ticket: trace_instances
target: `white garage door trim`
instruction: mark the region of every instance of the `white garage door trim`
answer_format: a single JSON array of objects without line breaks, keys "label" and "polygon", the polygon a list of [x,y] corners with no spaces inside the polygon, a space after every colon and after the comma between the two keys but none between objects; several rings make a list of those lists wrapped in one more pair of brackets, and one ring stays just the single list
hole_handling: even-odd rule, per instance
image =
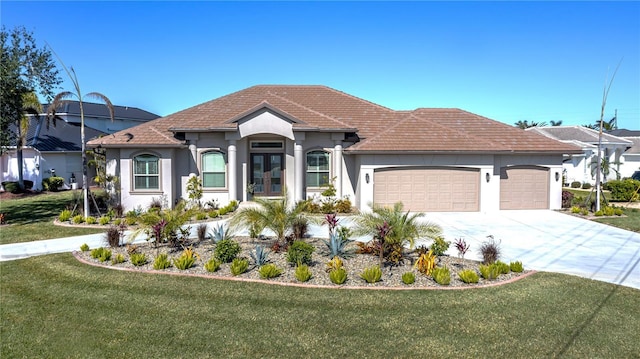
[{"label": "white garage door trim", "polygon": [[476,168],[450,167],[409,167],[380,168],[374,171],[374,204],[379,205],[392,205],[399,201],[403,202],[405,210],[428,212],[479,211],[480,205],[480,170]]},{"label": "white garage door trim", "polygon": [[500,168],[500,210],[535,209],[549,209],[549,168],[537,166],[509,166]]}]

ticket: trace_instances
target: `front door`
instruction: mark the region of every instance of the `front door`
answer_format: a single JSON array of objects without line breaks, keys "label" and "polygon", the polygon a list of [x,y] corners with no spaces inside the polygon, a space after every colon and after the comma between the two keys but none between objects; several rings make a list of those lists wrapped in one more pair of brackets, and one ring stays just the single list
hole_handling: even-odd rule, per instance
[{"label": "front door", "polygon": [[282,196],[283,169],[283,154],[272,154],[274,153],[265,154],[251,153],[251,183],[255,184],[255,190],[254,195],[259,196]]}]

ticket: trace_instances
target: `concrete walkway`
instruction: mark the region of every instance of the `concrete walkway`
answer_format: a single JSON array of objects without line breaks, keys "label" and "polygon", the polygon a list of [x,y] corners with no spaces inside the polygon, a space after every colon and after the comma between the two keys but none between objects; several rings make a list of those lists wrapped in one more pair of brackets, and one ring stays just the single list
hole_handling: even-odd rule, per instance
[{"label": "concrete walkway", "polygon": [[[480,260],[479,247],[489,234],[499,241],[503,261],[508,262],[518,260],[523,262],[524,268],[569,274],[622,285],[640,289],[640,234],[552,211],[538,210],[536,211],[502,211],[488,214],[484,213],[428,213],[425,218],[441,226],[446,239],[452,243],[447,253],[452,256],[458,255],[452,241],[462,237],[471,247],[465,258]],[[106,245],[104,233],[22,243],[0,245],[0,261],[12,260],[53,253],[70,252],[78,249],[85,242],[92,248]],[[327,238],[328,234],[327,226],[312,226],[309,230],[311,236]],[[207,222],[210,229],[227,221]],[[146,242],[144,236],[134,239],[134,243]],[[348,217],[340,220],[342,225],[349,225]],[[191,228],[192,236],[196,236],[196,225]],[[249,235],[246,231],[237,235]],[[427,241],[419,244],[430,245]]]}]

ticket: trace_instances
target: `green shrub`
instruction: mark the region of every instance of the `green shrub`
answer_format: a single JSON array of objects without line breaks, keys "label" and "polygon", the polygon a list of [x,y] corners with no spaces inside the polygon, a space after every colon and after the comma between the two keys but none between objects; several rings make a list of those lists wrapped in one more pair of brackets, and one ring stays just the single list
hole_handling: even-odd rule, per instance
[{"label": "green shrub", "polygon": [[572,206],[570,211],[572,212],[570,213],[577,214],[581,212],[581,207],[577,206]]},{"label": "green shrub", "polygon": [[230,270],[232,274],[232,275],[236,276],[246,272],[248,268],[249,264],[249,260],[242,258],[234,258],[230,266]]},{"label": "green shrub", "polygon": [[97,259],[101,262],[104,262],[110,259],[111,259],[112,252],[105,248],[102,247],[91,250],[90,254],[92,258]]},{"label": "green shrub", "polygon": [[193,249],[190,247],[183,250],[182,254],[178,258],[173,260],[175,267],[181,270],[185,270],[191,268],[195,263],[197,255]]},{"label": "green shrub", "polygon": [[136,225],[137,223],[138,218],[135,216],[128,216],[126,217],[125,218],[125,223],[126,225],[131,226]]},{"label": "green shrub", "polygon": [[227,207],[222,207],[224,208],[220,208],[217,212],[219,216],[223,216],[227,214],[229,211]]},{"label": "green shrub", "polygon": [[112,260],[112,264],[116,264],[123,263],[125,262],[125,258],[124,255],[119,253],[115,256],[114,256]]},{"label": "green shrub", "polygon": [[435,256],[442,256],[448,249],[450,245],[450,242],[445,240],[443,236],[437,236],[434,240],[430,248]]},{"label": "green shrub", "polygon": [[604,207],[603,210],[604,215],[607,216],[613,216],[614,214],[614,208],[612,207]]},{"label": "green shrub", "polygon": [[580,183],[582,182],[577,181],[573,181],[571,184],[571,188],[580,188],[582,184]]},{"label": "green shrub", "polygon": [[347,271],[343,268],[339,268],[337,269],[331,270],[329,273],[329,277],[332,283],[339,285],[341,285],[345,283],[347,279]]},{"label": "green shrub", "polygon": [[432,277],[436,282],[437,283],[441,285],[449,285],[451,280],[451,277],[449,269],[445,267],[437,267],[433,269],[432,273]]},{"label": "green shrub", "polygon": [[464,270],[457,273],[461,281],[468,284],[471,283],[478,283],[479,279],[478,275],[475,271],[471,270]]},{"label": "green shrub", "polygon": [[603,186],[605,190],[609,190],[611,194],[613,200],[622,201],[629,201],[637,199],[639,194],[638,188],[640,188],[640,181],[631,179],[626,179],[622,180],[613,180],[606,182]]},{"label": "green shrub", "polygon": [[83,216],[84,215],[78,214],[72,218],[72,222],[75,224],[80,224],[84,222],[85,220]]},{"label": "green shrub", "polygon": [[41,183],[43,192],[44,191],[50,191],[49,180],[49,178],[44,178]]},{"label": "green shrub", "polygon": [[493,280],[497,278],[500,274],[500,268],[494,263],[487,265],[480,265],[479,268],[481,275],[484,279],[491,280]]},{"label": "green shrub", "polygon": [[241,248],[239,244],[234,240],[232,239],[223,239],[218,242],[215,248],[214,256],[218,259],[224,263],[228,263],[233,261],[240,252]]},{"label": "green shrub", "polygon": [[73,214],[71,210],[64,209],[66,210],[61,211],[60,216],[59,214],[58,220],[61,222],[66,222],[70,220]]},{"label": "green shrub", "polygon": [[580,210],[580,214],[584,216],[590,215],[589,214],[589,210],[587,208],[583,208]]},{"label": "green shrub", "polygon": [[107,225],[111,220],[112,219],[108,216],[102,216],[98,221],[99,224],[102,225]]},{"label": "green shrub", "polygon": [[203,220],[207,219],[207,214],[202,212],[200,212],[196,214],[196,220]]},{"label": "green shrub", "polygon": [[593,214],[597,217],[603,216],[604,214],[603,210],[599,210],[597,211]]},{"label": "green shrub", "polygon": [[375,283],[381,280],[382,274],[382,270],[381,272],[380,266],[376,265],[376,266],[369,267],[365,269],[364,270],[360,275],[360,277],[366,281],[368,283]]},{"label": "green shrub", "polygon": [[208,212],[208,217],[214,219],[212,218],[216,218],[220,216],[219,212],[218,211],[218,210],[213,209]]},{"label": "green shrub", "polygon": [[165,253],[160,253],[155,259],[153,264],[153,268],[156,270],[163,270],[168,268],[171,267],[171,262],[168,258],[168,255]]},{"label": "green shrub", "polygon": [[282,269],[278,268],[275,264],[266,264],[259,268],[258,272],[261,278],[266,279],[274,278],[280,276],[282,273]]},{"label": "green shrub", "polygon": [[414,283],[415,281],[415,274],[412,272],[404,272],[402,276],[402,282],[405,284],[409,285]]},{"label": "green shrub", "polygon": [[120,218],[116,218],[114,221],[114,225],[116,226],[120,226],[122,223],[122,219]]},{"label": "green shrub", "polygon": [[509,267],[512,272],[520,273],[524,270],[522,262],[518,261],[514,261],[516,262],[511,262]]},{"label": "green shrub", "polygon": [[303,241],[295,240],[289,247],[287,251],[287,260],[290,264],[295,265],[303,264],[312,265],[312,254],[315,250],[315,247],[312,245]]},{"label": "green shrub", "polygon": [[91,224],[96,224],[97,221],[95,217],[91,216],[88,216],[85,220],[87,224],[93,225]]},{"label": "green shrub", "polygon": [[63,186],[64,182],[64,178],[55,176],[56,177],[49,177],[48,182],[48,186],[50,191],[57,191]]},{"label": "green shrub", "polygon": [[624,212],[621,208],[615,208],[614,211],[614,215],[618,216],[622,216]]},{"label": "green shrub", "polygon": [[295,267],[295,277],[298,281],[303,282],[305,282],[312,278],[312,274],[308,265],[304,264],[302,264]]},{"label": "green shrub", "polygon": [[87,243],[83,243],[80,247],[80,250],[83,252],[89,251],[89,249],[90,249],[88,244]]},{"label": "green shrub", "polygon": [[582,184],[582,189],[591,189],[592,185],[590,183],[586,182]]},{"label": "green shrub", "polygon": [[147,263],[147,259],[145,254],[143,253],[132,253],[130,256],[130,260],[133,265],[136,266],[141,266],[146,264]]},{"label": "green shrub", "polygon": [[510,266],[507,264],[501,261],[496,261],[495,264],[498,267],[500,274],[508,274],[510,271]]},{"label": "green shrub", "polygon": [[221,265],[221,261],[215,258],[212,258],[204,264],[204,267],[207,272],[215,272],[219,269]]},{"label": "green shrub", "polygon": [[336,212],[341,213],[350,213],[352,210],[352,205],[351,201],[347,198],[336,200],[335,207]]}]

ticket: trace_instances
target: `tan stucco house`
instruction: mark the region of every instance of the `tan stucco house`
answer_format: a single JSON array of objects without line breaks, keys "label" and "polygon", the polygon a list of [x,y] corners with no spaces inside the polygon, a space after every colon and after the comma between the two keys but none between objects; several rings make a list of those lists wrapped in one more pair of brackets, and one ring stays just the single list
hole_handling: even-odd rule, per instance
[{"label": "tan stucco house", "polygon": [[186,184],[191,175],[199,176],[204,184],[204,201],[215,199],[224,204],[232,200],[247,201],[247,185],[254,184],[255,196],[276,197],[286,193],[293,201],[317,196],[332,179],[339,197],[348,197],[359,210],[368,210],[373,203],[385,205],[400,201],[411,211],[491,211],[503,209],[552,209],[561,207],[563,154],[580,153],[580,148],[458,109],[421,108],[411,111],[396,111],[324,86],[299,86],[265,85],[251,87],[92,141],[88,145],[106,147],[110,173],[120,176],[122,204],[129,209],[139,206],[145,207],[155,198],[162,196],[171,204],[181,198],[187,198]]}]

